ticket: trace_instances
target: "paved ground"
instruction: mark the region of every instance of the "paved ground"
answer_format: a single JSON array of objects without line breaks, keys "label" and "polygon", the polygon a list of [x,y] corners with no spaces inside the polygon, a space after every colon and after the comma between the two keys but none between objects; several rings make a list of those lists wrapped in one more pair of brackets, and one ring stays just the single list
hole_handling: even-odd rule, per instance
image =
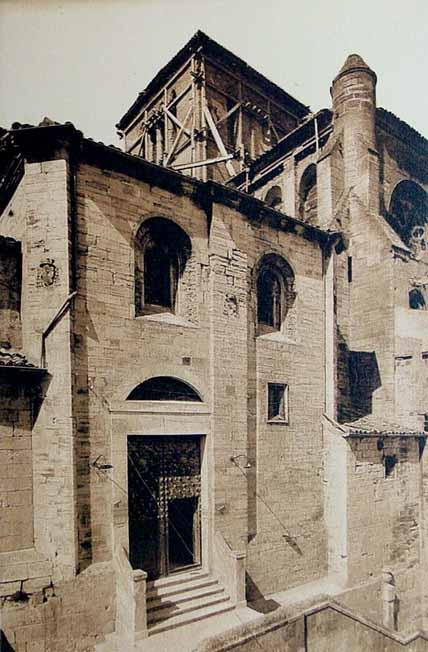
[{"label": "paved ground", "polygon": [[261,617],[260,613],[252,609],[245,607],[200,621],[193,623],[181,628],[177,628],[169,631],[152,636],[142,641],[136,646],[135,650],[139,652],[172,652],[178,650],[181,652],[192,652],[201,641],[209,636],[223,632],[229,629]]}]

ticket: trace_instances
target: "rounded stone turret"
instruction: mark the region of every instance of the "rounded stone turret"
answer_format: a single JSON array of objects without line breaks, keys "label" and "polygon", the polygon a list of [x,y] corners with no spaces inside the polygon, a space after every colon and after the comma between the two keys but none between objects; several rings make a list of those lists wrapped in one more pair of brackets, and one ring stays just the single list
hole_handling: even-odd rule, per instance
[{"label": "rounded stone turret", "polygon": [[345,166],[345,176],[348,184],[353,186],[361,175],[358,162],[367,154],[368,149],[376,150],[375,118],[376,114],[376,75],[358,54],[350,54],[332,83],[331,90],[335,130],[343,131],[343,139]]},{"label": "rounded stone turret", "polygon": [[[335,120],[339,120],[344,119],[348,115],[354,119],[357,114],[361,114],[366,127],[374,128],[374,117],[376,106],[376,84],[377,80],[376,75],[360,56],[356,54],[351,54],[347,58],[344,64],[333,82],[331,90]],[[373,121],[373,124],[368,124],[367,121]]]}]

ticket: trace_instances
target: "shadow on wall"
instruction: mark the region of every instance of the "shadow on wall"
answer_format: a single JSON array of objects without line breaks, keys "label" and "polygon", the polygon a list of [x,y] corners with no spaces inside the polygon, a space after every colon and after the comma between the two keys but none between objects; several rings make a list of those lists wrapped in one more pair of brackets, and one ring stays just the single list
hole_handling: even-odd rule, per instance
[{"label": "shadow on wall", "polygon": [[260,613],[266,614],[274,611],[281,606],[279,603],[272,599],[266,599],[248,573],[246,573],[246,599],[252,604],[247,606]]},{"label": "shadow on wall", "polygon": [[0,417],[0,425],[13,428],[15,423],[16,415],[17,410],[21,415],[21,422],[26,424],[29,431],[33,428],[36,422],[45,397],[52,377],[48,372],[44,377],[33,382],[31,378],[26,378],[14,372],[13,367],[9,378],[2,378],[0,393],[1,404]]},{"label": "shadow on wall", "polygon": [[15,650],[11,645],[8,640],[3,630],[0,630],[0,651],[3,652],[15,652]]},{"label": "shadow on wall", "polygon": [[350,350],[344,338],[339,331],[338,336],[337,366],[338,400],[337,410],[339,422],[351,422],[371,414],[373,409],[373,393],[382,385],[379,369],[375,352],[356,351]]}]

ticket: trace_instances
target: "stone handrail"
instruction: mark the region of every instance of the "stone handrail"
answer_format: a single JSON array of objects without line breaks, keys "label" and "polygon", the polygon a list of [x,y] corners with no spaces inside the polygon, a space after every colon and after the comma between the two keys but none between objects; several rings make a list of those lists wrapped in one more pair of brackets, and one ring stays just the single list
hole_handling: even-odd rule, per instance
[{"label": "stone handrail", "polygon": [[352,611],[338,602],[331,600],[324,604],[315,607],[306,611],[304,615],[307,617],[313,614],[318,613],[324,610],[330,609],[354,621],[359,623],[399,644],[405,646],[419,639],[426,641],[428,641],[427,635],[421,631],[416,631],[406,634],[401,634],[386,628],[383,626]]},{"label": "stone handrail", "polygon": [[[300,612],[291,614],[288,607],[281,607],[273,612],[248,623],[234,627],[224,632],[205,639],[195,648],[193,652],[225,652],[229,650],[234,652],[245,651],[248,645],[255,640],[260,640],[259,646],[263,644],[263,637],[273,633],[278,630],[283,630],[289,625],[301,623],[301,631],[307,631],[307,622],[310,617],[324,611],[333,611],[381,635],[405,649],[409,645],[417,641],[428,642],[428,635],[422,631],[416,631],[405,634],[400,634],[385,627],[352,611],[338,602],[328,599],[311,607],[303,608]],[[302,651],[308,652],[308,644],[306,639]],[[280,639],[284,646],[284,639],[282,635]]]},{"label": "stone handrail", "polygon": [[133,569],[130,564],[128,556],[124,548],[119,545],[116,549],[114,557],[114,565],[116,576],[116,618],[115,633],[123,639],[129,640],[132,643],[147,636],[147,622],[146,589],[147,573],[139,569]]},{"label": "stone handrail", "polygon": [[246,559],[246,552],[233,550],[226,541],[221,533],[217,530],[214,536],[214,564],[215,570],[223,584],[234,606],[246,606],[245,583]]}]

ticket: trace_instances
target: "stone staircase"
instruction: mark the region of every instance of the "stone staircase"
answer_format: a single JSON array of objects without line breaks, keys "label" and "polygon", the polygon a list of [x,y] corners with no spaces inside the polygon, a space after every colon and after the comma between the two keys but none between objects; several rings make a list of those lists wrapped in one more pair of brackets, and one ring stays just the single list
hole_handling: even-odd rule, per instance
[{"label": "stone staircase", "polygon": [[147,583],[147,619],[149,636],[204,619],[233,609],[234,605],[218,580],[207,572],[199,570],[177,574]]}]

